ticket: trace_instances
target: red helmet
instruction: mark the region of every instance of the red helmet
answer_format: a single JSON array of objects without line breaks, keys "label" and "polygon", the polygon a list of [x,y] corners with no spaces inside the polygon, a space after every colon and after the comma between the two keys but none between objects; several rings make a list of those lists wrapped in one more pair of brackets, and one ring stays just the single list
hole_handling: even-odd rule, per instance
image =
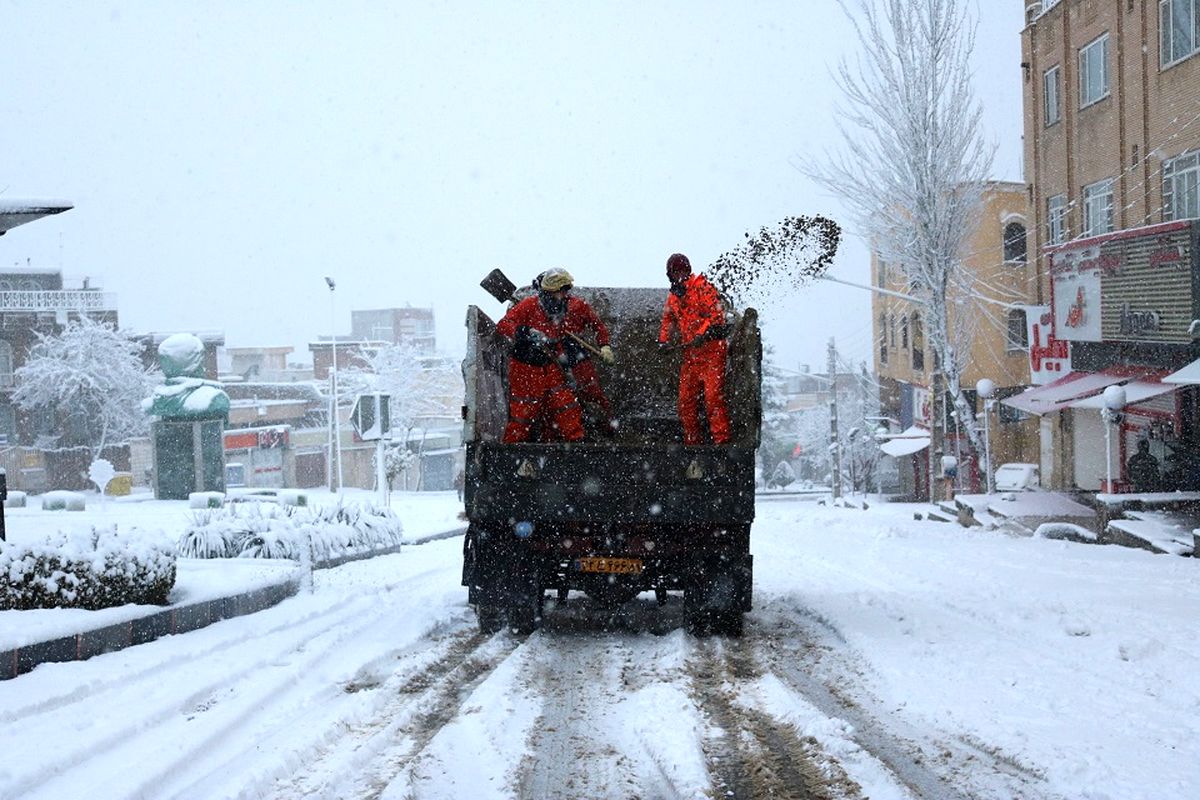
[{"label": "red helmet", "polygon": [[668,277],[671,282],[677,282],[687,277],[691,274],[692,270],[689,259],[683,254],[677,253],[670,256],[667,261],[666,268],[666,272]]}]

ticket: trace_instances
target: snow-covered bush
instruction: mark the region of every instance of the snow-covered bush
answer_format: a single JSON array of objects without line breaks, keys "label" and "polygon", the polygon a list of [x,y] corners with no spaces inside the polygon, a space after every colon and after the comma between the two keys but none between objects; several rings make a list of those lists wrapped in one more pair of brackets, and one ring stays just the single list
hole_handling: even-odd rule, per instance
[{"label": "snow-covered bush", "polygon": [[56,510],[79,511],[85,510],[86,501],[83,495],[77,492],[61,490],[55,490],[43,494],[41,500],[43,510]]},{"label": "snow-covered bush", "polygon": [[118,535],[116,525],[106,529],[92,529],[90,534],[58,534],[40,543],[21,545],[0,542],[0,610],[21,610],[45,608],[67,608],[98,609],[131,603],[165,605],[176,580],[176,560],[168,541],[135,533]]},{"label": "snow-covered bush", "polygon": [[197,512],[178,543],[179,556],[200,558],[237,557],[286,558],[299,560],[303,548],[311,547],[313,558],[326,559],[345,554],[386,548],[401,544],[404,525],[390,508],[365,505],[310,507],[295,505],[243,504]]},{"label": "snow-covered bush", "polygon": [[208,508],[221,508],[224,504],[225,497],[224,493],[213,491],[207,491],[205,492],[195,492],[189,493],[188,499],[189,503],[189,508],[197,509]]},{"label": "snow-covered bush", "polygon": [[786,488],[790,484],[795,481],[795,474],[793,469],[789,462],[785,460],[780,462],[772,473],[771,480],[772,483],[782,488]]},{"label": "snow-covered bush", "polygon": [[27,494],[23,491],[9,491],[3,505],[6,508],[22,508],[26,506],[27,500]]},{"label": "snow-covered bush", "polygon": [[278,497],[279,501],[282,505],[304,507],[308,506],[308,495],[305,491],[297,489],[285,489],[279,491]]}]

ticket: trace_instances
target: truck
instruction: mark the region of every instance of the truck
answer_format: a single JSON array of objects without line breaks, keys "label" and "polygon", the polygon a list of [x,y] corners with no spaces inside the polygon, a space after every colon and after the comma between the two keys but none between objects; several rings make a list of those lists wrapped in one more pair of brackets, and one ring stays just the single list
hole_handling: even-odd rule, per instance
[{"label": "truck", "polygon": [[462,580],[482,631],[490,633],[509,627],[517,634],[530,634],[540,625],[548,593],[565,603],[573,590],[604,606],[618,607],[644,592],[653,592],[661,608],[672,594],[682,594],[684,624],[691,635],[741,636],[744,613],[752,608],[753,557],[750,551],[750,532],[755,510],[755,462],[760,433],[762,350],[756,310],[731,311],[726,395],[731,421],[731,441],[722,445],[684,446],[677,408],[681,351],[660,349],[657,341],[667,289],[575,287],[574,293],[587,301],[609,328],[616,364],[597,365],[618,426],[606,437],[587,419],[588,435],[581,442],[532,441],[514,444],[502,443],[508,412],[507,369],[509,344],[483,310],[473,304],[466,313],[467,345],[464,361],[465,401],[463,408],[465,452],[464,504],[468,527],[464,538]]}]

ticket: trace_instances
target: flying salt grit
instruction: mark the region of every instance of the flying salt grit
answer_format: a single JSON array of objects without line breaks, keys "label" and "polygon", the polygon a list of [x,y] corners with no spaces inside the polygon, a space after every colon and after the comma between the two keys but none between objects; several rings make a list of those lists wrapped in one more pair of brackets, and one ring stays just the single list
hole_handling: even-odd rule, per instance
[{"label": "flying salt grit", "polygon": [[837,251],[841,238],[841,228],[835,221],[820,215],[787,217],[779,225],[762,227],[756,235],[745,234],[746,241],[734,249],[720,256],[705,272],[711,281],[739,306],[759,306],[783,299],[792,290],[804,287],[827,271]]}]

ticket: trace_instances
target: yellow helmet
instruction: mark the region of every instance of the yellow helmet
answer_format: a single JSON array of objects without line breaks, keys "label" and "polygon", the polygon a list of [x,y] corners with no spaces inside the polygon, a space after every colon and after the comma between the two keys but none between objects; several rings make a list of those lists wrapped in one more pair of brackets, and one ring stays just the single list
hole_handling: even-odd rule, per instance
[{"label": "yellow helmet", "polygon": [[564,289],[570,289],[573,285],[573,278],[569,272],[562,268],[552,268],[541,274],[540,288],[545,291],[555,292]]}]

